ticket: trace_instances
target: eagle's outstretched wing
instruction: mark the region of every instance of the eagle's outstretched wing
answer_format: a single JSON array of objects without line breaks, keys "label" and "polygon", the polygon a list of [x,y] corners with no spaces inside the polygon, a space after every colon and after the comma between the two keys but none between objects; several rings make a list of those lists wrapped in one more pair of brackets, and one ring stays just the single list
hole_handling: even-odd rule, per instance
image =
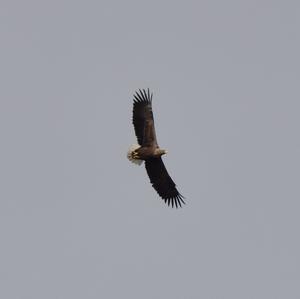
[{"label": "eagle's outstretched wing", "polygon": [[147,91],[143,89],[138,92],[134,95],[133,112],[133,118],[132,120],[139,145],[144,146],[149,146],[153,145],[157,146],[157,142],[156,138],[152,108],[152,92],[150,96],[149,88]]},{"label": "eagle's outstretched wing", "polygon": [[176,185],[172,179],[169,175],[161,158],[150,158],[145,161],[145,166],[152,185],[157,192],[164,201],[165,201],[169,206],[171,202],[172,208],[175,204],[176,208],[182,204],[185,204],[183,197],[176,188]]}]

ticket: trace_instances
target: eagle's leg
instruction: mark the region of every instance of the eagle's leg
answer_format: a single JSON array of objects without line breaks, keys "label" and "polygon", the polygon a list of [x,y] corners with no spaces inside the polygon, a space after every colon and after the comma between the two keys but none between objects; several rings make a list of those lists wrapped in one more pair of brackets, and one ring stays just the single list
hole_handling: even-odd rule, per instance
[{"label": "eagle's leg", "polygon": [[140,158],[138,152],[136,150],[132,152],[132,157],[135,159],[139,159]]}]

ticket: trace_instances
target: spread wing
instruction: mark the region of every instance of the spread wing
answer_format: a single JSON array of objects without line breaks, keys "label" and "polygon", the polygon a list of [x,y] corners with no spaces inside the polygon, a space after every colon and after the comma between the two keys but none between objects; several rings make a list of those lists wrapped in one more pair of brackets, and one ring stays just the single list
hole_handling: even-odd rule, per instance
[{"label": "spread wing", "polygon": [[155,131],[153,115],[152,108],[152,92],[150,96],[149,88],[146,93],[145,89],[137,91],[134,96],[133,111],[133,119],[132,119],[136,135],[139,145],[144,146],[150,146],[154,145],[157,146],[156,136]]},{"label": "spread wing", "polygon": [[172,179],[169,175],[161,158],[150,158],[145,161],[145,166],[152,185],[157,192],[164,201],[165,201],[169,206],[171,202],[172,208],[175,204],[176,208],[182,204],[186,204],[183,200],[183,196],[180,194],[176,188],[176,185]]}]

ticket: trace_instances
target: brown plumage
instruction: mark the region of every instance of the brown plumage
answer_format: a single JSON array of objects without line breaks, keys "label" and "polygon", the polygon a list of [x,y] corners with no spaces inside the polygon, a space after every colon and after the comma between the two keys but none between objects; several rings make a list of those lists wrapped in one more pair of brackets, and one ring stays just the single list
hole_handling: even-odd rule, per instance
[{"label": "brown plumage", "polygon": [[130,149],[127,155],[130,160],[135,163],[140,164],[145,161],[146,170],[152,185],[159,195],[167,204],[177,208],[184,204],[183,197],[176,188],[176,185],[168,173],[162,160],[161,156],[167,153],[166,150],[159,148],[156,137],[152,107],[152,93],[150,94],[149,88],[147,91],[143,89],[135,93],[133,107],[133,119],[132,119],[138,143],[138,145],[133,145]]}]

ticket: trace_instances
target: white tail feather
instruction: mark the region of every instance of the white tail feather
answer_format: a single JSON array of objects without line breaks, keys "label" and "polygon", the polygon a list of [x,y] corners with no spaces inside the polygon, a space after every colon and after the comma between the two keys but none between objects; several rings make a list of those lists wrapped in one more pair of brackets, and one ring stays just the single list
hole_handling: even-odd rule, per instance
[{"label": "white tail feather", "polygon": [[143,160],[133,158],[133,153],[136,149],[140,148],[140,145],[136,144],[132,144],[129,149],[127,153],[127,157],[131,162],[135,164],[140,165],[143,163]]}]

